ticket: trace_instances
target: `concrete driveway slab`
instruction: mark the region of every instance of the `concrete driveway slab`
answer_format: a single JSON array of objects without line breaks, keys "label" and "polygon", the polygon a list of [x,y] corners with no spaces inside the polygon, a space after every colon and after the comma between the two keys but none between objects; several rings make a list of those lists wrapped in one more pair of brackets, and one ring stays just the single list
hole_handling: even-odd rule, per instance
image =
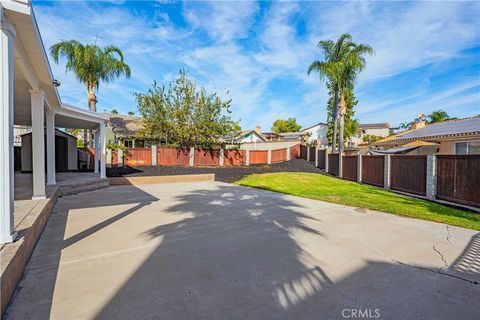
[{"label": "concrete driveway slab", "polygon": [[61,198],[33,255],[16,298],[8,311],[7,319],[291,319],[343,319],[361,315],[385,319],[479,319],[480,281],[480,235],[475,231],[312,200],[214,182],[162,185],[120,186]]}]

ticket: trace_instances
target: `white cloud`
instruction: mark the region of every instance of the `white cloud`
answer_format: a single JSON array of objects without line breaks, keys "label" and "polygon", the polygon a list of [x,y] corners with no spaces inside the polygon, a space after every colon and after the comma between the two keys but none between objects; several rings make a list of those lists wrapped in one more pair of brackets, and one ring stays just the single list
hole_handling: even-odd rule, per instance
[{"label": "white cloud", "polygon": [[[421,106],[453,100],[466,81],[453,84],[443,94],[431,91],[429,77],[425,76],[407,96],[379,92],[382,82],[408,70],[434,63],[443,63],[458,55],[463,49],[479,45],[480,23],[476,20],[480,7],[479,3],[451,3],[305,2],[291,2],[259,3],[247,1],[238,3],[226,2],[187,2],[181,4],[181,12],[172,13],[170,4],[156,4],[151,11],[131,10],[121,6],[102,6],[95,3],[80,3],[60,2],[35,8],[41,32],[47,47],[61,39],[76,39],[82,42],[93,42],[98,32],[98,43],[118,45],[124,52],[126,61],[132,67],[132,78],[101,85],[99,95],[99,110],[115,108],[125,112],[135,109],[135,102],[131,92],[145,91],[154,80],[163,84],[173,79],[180,68],[185,68],[199,84],[222,92],[229,91],[233,102],[234,117],[241,118],[243,127],[252,127],[257,124],[269,129],[272,121],[279,117],[296,117],[304,126],[325,120],[327,95],[325,84],[320,82],[317,75],[306,76],[306,68],[312,60],[322,58],[320,50],[314,46],[321,39],[335,39],[343,32],[350,32],[356,41],[371,44],[376,50],[375,56],[368,58],[367,68],[360,78],[357,92],[362,98],[357,113],[363,121],[405,121],[397,106],[401,102],[407,103],[409,110],[421,105],[412,102],[423,100]],[[84,107],[86,98],[83,86],[76,81],[71,73],[65,75],[64,65],[52,65],[53,73],[63,83],[59,90],[64,101]],[[293,84],[288,90],[270,89],[278,80]],[[437,97],[437,101],[429,101],[433,92]],[[475,101],[473,95],[461,101]]]}]

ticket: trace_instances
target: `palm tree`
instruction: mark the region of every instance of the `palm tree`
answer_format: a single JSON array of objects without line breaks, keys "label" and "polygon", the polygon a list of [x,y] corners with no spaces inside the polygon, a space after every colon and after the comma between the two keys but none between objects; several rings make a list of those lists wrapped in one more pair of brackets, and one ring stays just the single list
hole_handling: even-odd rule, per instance
[{"label": "palm tree", "polygon": [[339,153],[343,153],[343,143],[344,117],[346,109],[345,100],[345,92],[354,85],[357,76],[365,67],[365,54],[373,54],[374,51],[369,45],[354,43],[350,34],[344,34],[335,42],[328,40],[322,40],[316,45],[322,49],[325,57],[325,61],[315,61],[308,67],[308,75],[313,71],[318,72],[322,80],[326,79],[330,84],[333,89],[334,95],[334,115],[333,113],[334,131],[333,150],[336,151],[336,131],[338,115],[340,114]]},{"label": "palm tree", "polygon": [[446,111],[440,110],[436,110],[438,111],[434,111],[427,117],[430,118],[430,123],[442,122],[449,119],[450,118]]},{"label": "palm tree", "polygon": [[308,72],[309,76],[312,71],[318,72],[321,80],[326,80],[330,82],[334,95],[334,101],[333,124],[334,124],[333,131],[333,151],[335,152],[336,148],[337,132],[337,122],[339,91],[338,85],[332,78],[332,64],[341,60],[342,58],[348,50],[349,44],[349,39],[352,37],[348,34],[344,34],[335,42],[328,40],[322,40],[318,42],[317,46],[322,49],[325,59],[323,62],[316,60],[309,65]]},{"label": "palm tree", "polygon": [[128,65],[124,63],[124,59],[122,51],[117,47],[113,46],[109,46],[102,48],[94,44],[90,44],[84,45],[74,40],[62,41],[54,45],[50,48],[51,55],[56,63],[60,62],[58,57],[62,56],[67,59],[66,70],[74,72],[78,80],[86,85],[88,106],[90,111],[96,112],[96,106],[97,100],[95,90],[98,90],[100,82],[109,82],[123,75],[129,78],[131,73]]}]

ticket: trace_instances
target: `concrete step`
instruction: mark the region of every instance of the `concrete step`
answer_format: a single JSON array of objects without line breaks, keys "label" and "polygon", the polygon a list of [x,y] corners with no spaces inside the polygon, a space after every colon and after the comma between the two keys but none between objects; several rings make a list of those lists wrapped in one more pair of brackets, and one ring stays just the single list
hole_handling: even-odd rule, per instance
[{"label": "concrete step", "polygon": [[110,185],[137,185],[152,184],[175,183],[195,182],[204,181],[215,181],[215,174],[191,174],[189,175],[176,175],[154,176],[120,177],[115,177],[109,178],[110,182]]},{"label": "concrete step", "polygon": [[59,190],[60,196],[64,196],[74,194],[96,190],[110,187],[109,179],[99,179],[94,181],[85,181],[68,184],[60,185]]}]

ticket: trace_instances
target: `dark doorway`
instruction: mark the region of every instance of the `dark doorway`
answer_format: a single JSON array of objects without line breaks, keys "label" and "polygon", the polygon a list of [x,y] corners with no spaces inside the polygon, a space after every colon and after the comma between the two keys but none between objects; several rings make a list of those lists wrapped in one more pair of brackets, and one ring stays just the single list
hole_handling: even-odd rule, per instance
[{"label": "dark doorway", "polygon": [[56,135],[55,138],[55,164],[56,172],[64,172],[68,171],[68,142],[67,138]]}]

